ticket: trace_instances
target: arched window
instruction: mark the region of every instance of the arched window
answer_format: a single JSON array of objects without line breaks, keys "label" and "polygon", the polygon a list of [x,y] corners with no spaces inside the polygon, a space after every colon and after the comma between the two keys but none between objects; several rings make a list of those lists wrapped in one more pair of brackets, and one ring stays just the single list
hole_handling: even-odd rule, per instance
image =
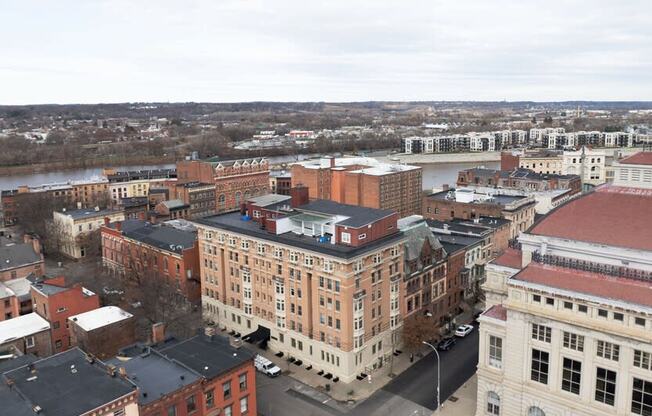
[{"label": "arched window", "polygon": [[224,194],[220,194],[218,198],[218,208],[223,209],[225,208],[225,196]]},{"label": "arched window", "polygon": [[242,196],[241,191],[240,193],[239,191],[235,193],[235,203],[237,208],[239,209],[241,204]]},{"label": "arched window", "polygon": [[545,416],[545,412],[538,407],[534,406],[533,406],[528,409],[528,416]]},{"label": "arched window", "polygon": [[248,190],[246,190],[244,194],[244,200],[245,202],[249,200],[250,198],[250,191]]},{"label": "arched window", "polygon": [[490,390],[487,394],[487,413],[491,415],[500,415],[500,398],[498,394]]}]

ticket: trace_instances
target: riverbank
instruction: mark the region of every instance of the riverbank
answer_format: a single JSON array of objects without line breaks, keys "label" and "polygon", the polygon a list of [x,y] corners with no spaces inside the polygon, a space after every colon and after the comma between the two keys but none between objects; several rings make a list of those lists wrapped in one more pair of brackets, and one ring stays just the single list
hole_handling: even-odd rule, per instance
[{"label": "riverbank", "polygon": [[402,163],[419,165],[426,164],[462,163],[472,163],[495,162],[500,161],[501,156],[499,151],[493,152],[463,153],[444,153],[422,154],[396,154],[380,157],[375,157],[380,161],[390,163]]},{"label": "riverbank", "polygon": [[167,156],[163,157],[159,156],[144,157],[140,156],[133,157],[125,157],[105,158],[89,159],[81,161],[75,161],[57,162],[27,165],[11,166],[0,166],[0,176],[24,175],[56,172],[78,170],[93,168],[118,167],[131,166],[154,165],[167,164],[176,163],[175,156]]}]

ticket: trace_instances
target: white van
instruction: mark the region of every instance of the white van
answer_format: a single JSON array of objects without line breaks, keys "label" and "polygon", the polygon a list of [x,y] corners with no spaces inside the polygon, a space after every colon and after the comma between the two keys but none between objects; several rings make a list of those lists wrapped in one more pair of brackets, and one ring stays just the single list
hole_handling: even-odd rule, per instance
[{"label": "white van", "polygon": [[255,368],[259,371],[265,374],[270,377],[275,377],[281,374],[281,369],[268,359],[258,354],[255,358]]}]

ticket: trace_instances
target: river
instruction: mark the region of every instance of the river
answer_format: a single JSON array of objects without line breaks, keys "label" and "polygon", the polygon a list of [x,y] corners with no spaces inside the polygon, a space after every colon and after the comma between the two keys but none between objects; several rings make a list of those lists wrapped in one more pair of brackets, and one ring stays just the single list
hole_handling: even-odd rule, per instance
[{"label": "river", "polygon": [[[0,177],[0,190],[14,189],[21,185],[35,186],[44,184],[63,183],[69,181],[89,179],[102,176],[102,168],[85,168],[42,173],[23,174]],[[499,162],[480,162],[482,163],[470,162],[436,163],[422,164],[423,172],[423,189],[431,189],[435,187],[440,187],[444,184],[455,185],[458,171],[482,165],[488,168],[499,168]],[[117,170],[132,170],[149,169],[172,168],[175,164],[162,164],[158,165],[116,167]],[[292,156],[268,157],[272,165],[286,162],[296,161],[298,157]],[[300,155],[298,160],[303,160],[314,155]]]}]

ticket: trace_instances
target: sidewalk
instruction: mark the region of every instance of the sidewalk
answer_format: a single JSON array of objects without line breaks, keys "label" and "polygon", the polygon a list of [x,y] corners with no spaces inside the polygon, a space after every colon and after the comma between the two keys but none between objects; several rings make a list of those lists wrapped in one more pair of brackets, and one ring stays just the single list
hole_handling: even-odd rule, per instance
[{"label": "sidewalk", "polygon": [[[426,355],[430,353],[430,349],[426,347],[414,354],[414,361],[410,363],[410,353],[405,351],[397,356],[393,356],[393,364],[387,363],[381,368],[369,374],[371,379],[355,380],[349,383],[335,382],[318,375],[316,369],[307,370],[304,365],[298,366],[287,361],[286,357],[277,357],[270,351],[263,351],[250,344],[246,345],[272,361],[287,375],[326,394],[336,401],[343,403],[351,401],[357,403],[366,399],[391,381],[396,376],[400,374],[416,363]],[[463,312],[455,317],[456,325],[473,321],[473,308]],[[393,377],[389,377],[392,372]]]},{"label": "sidewalk", "polygon": [[[277,357],[269,351],[263,351],[248,343],[248,348],[255,350],[259,353],[272,361],[287,375],[301,382],[326,394],[338,402],[345,402],[350,401],[359,402],[367,398],[391,381],[394,377],[390,377],[390,367],[394,376],[398,375],[414,364],[429,352],[424,347],[423,354],[415,354],[414,358],[414,362],[410,363],[410,354],[405,352],[397,356],[393,356],[393,364],[385,364],[381,369],[377,370],[370,374],[371,382],[367,379],[361,380],[354,380],[348,384],[341,381],[334,382],[323,377],[318,374],[316,369],[307,370],[304,365],[298,366],[287,361],[285,357]],[[329,385],[330,390],[327,390],[326,385]]]},{"label": "sidewalk", "polygon": [[[443,405],[439,412],[435,411],[432,416],[474,416],[476,412],[477,400],[477,372],[461,386]],[[451,401],[451,398],[456,398],[456,401]]]}]

